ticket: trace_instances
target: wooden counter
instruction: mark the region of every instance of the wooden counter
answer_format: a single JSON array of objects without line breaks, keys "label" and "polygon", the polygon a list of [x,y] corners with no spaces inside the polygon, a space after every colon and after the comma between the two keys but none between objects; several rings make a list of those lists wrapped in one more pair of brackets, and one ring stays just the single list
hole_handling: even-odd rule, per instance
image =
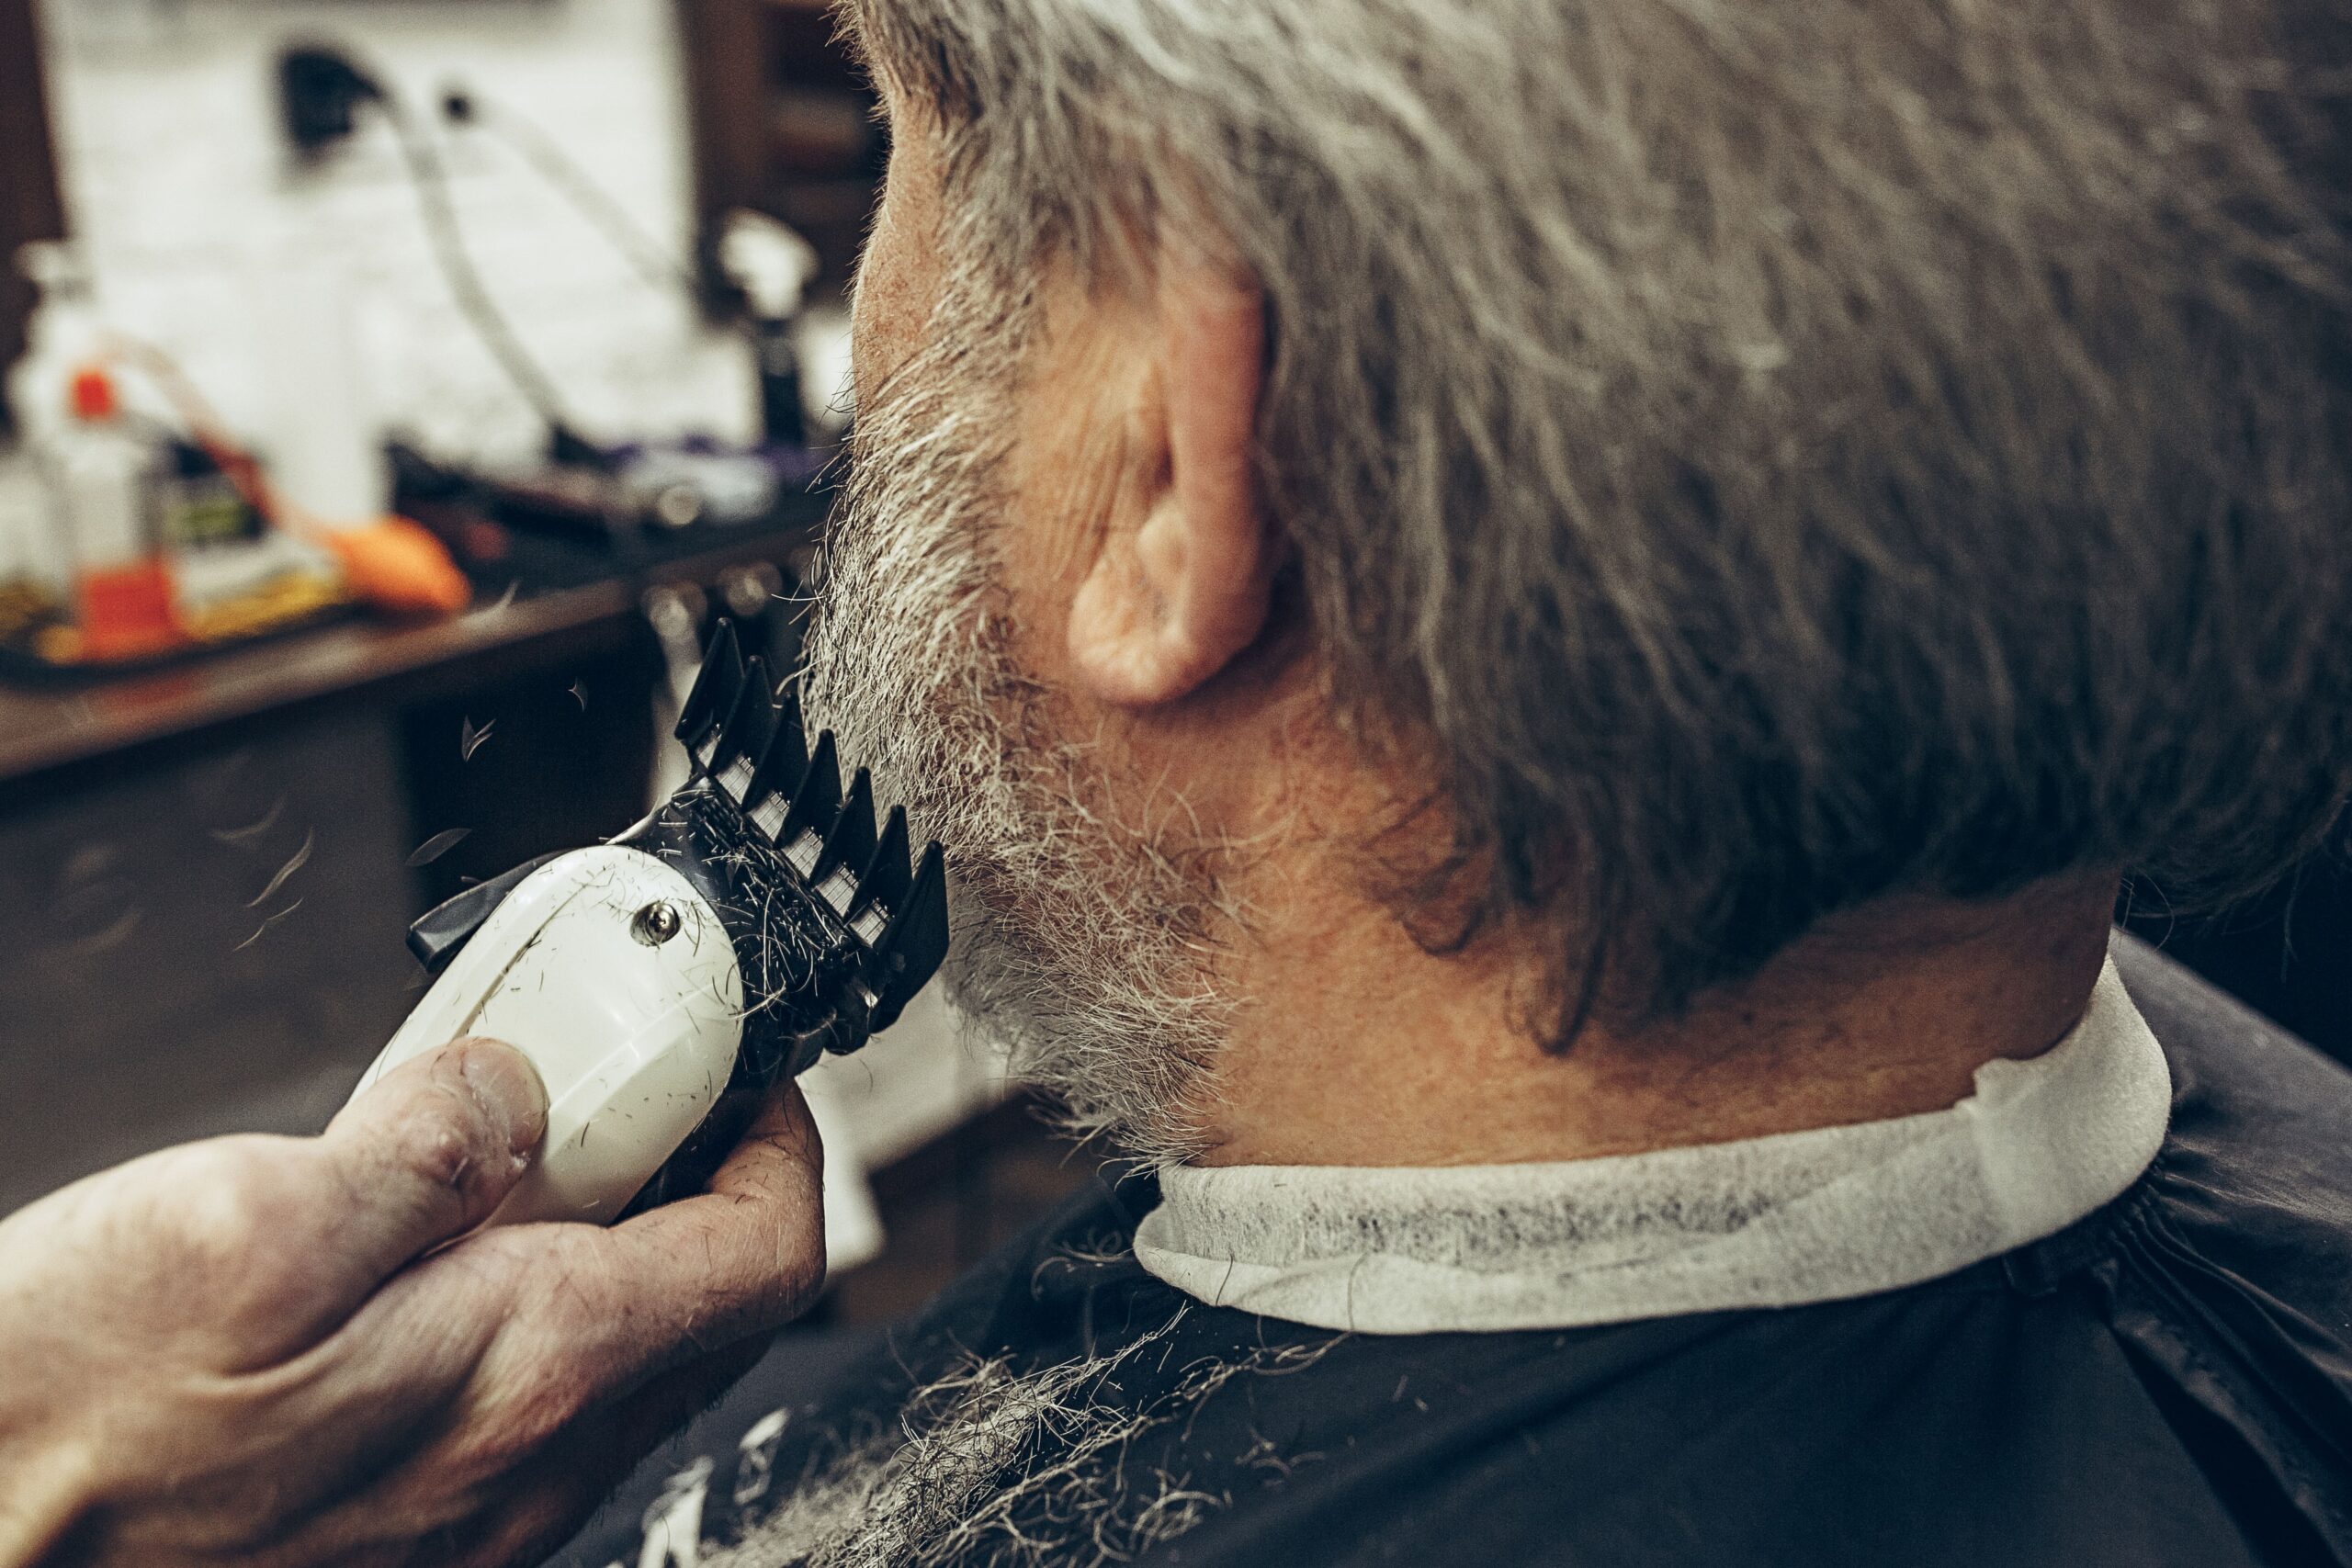
[{"label": "wooden counter", "polygon": [[632,634],[643,592],[668,581],[705,582],[729,565],[762,558],[786,563],[810,545],[815,525],[805,522],[750,528],[710,548],[639,566],[600,581],[483,605],[452,620],[401,624],[359,618],[189,661],[160,671],[70,685],[0,684],[0,806],[31,789],[68,788],[73,772],[114,764],[140,753],[300,710],[360,698],[381,703],[435,695],[528,662],[556,660],[610,647]]}]

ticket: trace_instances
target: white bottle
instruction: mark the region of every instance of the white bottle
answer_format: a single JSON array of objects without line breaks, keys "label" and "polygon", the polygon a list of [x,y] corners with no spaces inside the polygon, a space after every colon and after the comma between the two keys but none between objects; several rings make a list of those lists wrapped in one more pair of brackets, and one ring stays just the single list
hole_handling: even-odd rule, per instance
[{"label": "white bottle", "polygon": [[114,383],[103,369],[92,367],[78,372],[69,387],[66,419],[40,446],[75,566],[77,609],[85,658],[105,661],[158,654],[182,642],[174,588],[160,540],[158,474],[154,446],[121,414]]},{"label": "white bottle", "polygon": [[85,369],[72,381],[65,406],[68,417],[41,445],[77,565],[84,573],[109,570],[148,559],[159,553],[155,510],[158,498],[154,448],[121,417],[112,381],[102,370]]},{"label": "white bottle", "polygon": [[68,242],[39,242],[23,246],[17,258],[19,268],[39,290],[39,299],[28,323],[28,351],[7,373],[6,392],[17,435],[28,446],[40,445],[71,419],[72,389],[76,376],[104,355],[105,335],[92,280],[79,251]]},{"label": "white bottle", "polygon": [[13,587],[60,599],[70,591],[72,573],[54,513],[54,502],[35,453],[22,445],[0,445],[0,592]]}]

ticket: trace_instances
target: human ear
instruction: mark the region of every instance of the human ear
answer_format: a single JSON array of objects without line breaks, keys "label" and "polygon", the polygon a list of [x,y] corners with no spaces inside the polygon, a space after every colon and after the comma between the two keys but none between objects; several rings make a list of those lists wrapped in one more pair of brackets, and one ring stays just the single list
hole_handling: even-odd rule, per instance
[{"label": "human ear", "polygon": [[1263,309],[1258,289],[1226,274],[1170,271],[1158,287],[1158,372],[1148,378],[1128,457],[1140,495],[1134,505],[1110,519],[1099,551],[1072,601],[1068,644],[1077,683],[1113,705],[1143,709],[1178,701],[1205,684],[1258,638],[1267,621],[1276,555],[1258,506],[1253,464],[1254,429],[1262,382]]}]

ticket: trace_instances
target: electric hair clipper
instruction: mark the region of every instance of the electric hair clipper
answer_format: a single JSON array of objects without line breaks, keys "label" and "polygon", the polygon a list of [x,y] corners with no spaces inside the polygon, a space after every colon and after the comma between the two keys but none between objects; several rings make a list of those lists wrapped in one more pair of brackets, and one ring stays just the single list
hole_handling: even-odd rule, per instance
[{"label": "electric hair clipper", "polygon": [[943,850],[934,842],[914,858],[902,807],[877,830],[870,776],[862,769],[843,792],[832,734],[808,748],[795,704],[771,682],[761,659],[741,660],[732,626],[722,621],[677,728],[694,766],[690,783],[642,822],[606,844],[548,857],[472,888],[426,915],[411,929],[409,948],[439,978],[359,1084],[360,1093],[398,1065],[463,1036],[492,1036],[522,1049],[538,1067],[550,1101],[543,1154],[490,1223],[565,1220],[603,1224],[699,1190],[742,1134],[767,1090],[829,1054],[850,1054],[894,1021],[943,961],[949,939]]}]

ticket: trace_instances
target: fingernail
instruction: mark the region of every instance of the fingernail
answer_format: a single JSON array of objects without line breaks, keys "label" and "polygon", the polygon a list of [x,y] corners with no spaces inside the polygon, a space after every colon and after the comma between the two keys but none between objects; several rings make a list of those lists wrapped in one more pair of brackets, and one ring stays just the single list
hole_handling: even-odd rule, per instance
[{"label": "fingernail", "polygon": [[535,1066],[519,1050],[494,1041],[475,1041],[465,1045],[460,1073],[469,1089],[488,1115],[505,1129],[511,1152],[520,1160],[535,1151],[545,1131],[548,1097]]}]

